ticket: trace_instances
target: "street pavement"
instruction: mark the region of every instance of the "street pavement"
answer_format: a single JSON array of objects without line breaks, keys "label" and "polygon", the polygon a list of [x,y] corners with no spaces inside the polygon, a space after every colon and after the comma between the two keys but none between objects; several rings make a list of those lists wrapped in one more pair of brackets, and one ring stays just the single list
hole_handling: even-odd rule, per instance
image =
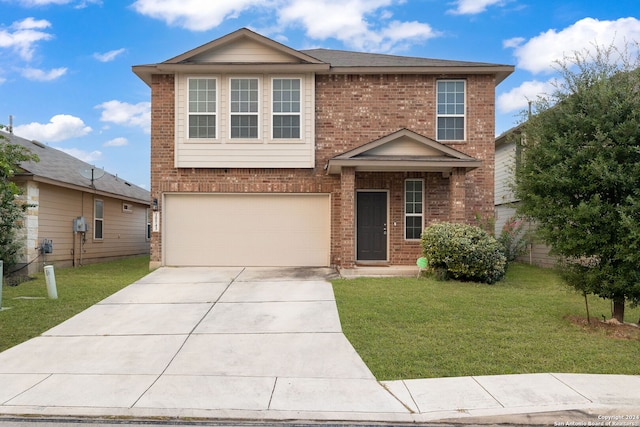
[{"label": "street pavement", "polygon": [[160,268],[76,316],[33,339],[0,353],[0,423],[20,416],[142,420],[225,420],[229,422],[302,422],[424,424],[437,423],[556,425],[617,425],[640,426],[640,376],[553,373],[377,381],[342,332],[330,278],[337,275],[332,269],[260,268]]}]

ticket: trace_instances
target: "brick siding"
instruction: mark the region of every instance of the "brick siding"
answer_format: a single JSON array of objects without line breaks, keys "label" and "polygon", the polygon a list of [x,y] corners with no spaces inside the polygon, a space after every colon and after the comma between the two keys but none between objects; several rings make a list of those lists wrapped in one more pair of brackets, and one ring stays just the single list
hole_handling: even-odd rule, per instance
[{"label": "brick siding", "polygon": [[[161,202],[163,192],[257,192],[332,193],[331,264],[351,266],[355,256],[354,195],[350,188],[388,190],[390,203],[389,234],[389,261],[393,264],[413,264],[421,252],[419,241],[404,240],[404,181],[408,178],[423,178],[425,183],[425,225],[437,221],[452,220],[473,223],[477,214],[483,218],[493,218],[494,120],[495,84],[493,76],[440,76],[444,78],[467,78],[467,141],[448,144],[453,148],[482,161],[482,167],[461,176],[454,171],[449,178],[439,173],[355,173],[351,170],[343,170],[343,177],[326,174],[324,168],[330,158],[405,128],[435,140],[435,97],[436,77],[425,75],[320,75],[316,77],[316,164],[314,169],[174,169],[175,85],[173,75],[154,75],[152,81],[151,196]],[[161,233],[152,233],[151,260],[157,263],[161,258]]]}]

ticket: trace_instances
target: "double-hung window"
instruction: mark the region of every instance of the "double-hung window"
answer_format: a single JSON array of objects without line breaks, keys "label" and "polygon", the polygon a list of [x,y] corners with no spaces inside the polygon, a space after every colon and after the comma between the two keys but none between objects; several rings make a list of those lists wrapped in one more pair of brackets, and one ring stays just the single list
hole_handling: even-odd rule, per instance
[{"label": "double-hung window", "polygon": [[465,80],[441,80],[437,82],[437,140],[465,140]]},{"label": "double-hung window", "polygon": [[424,181],[421,179],[409,179],[405,181],[405,239],[410,240],[420,239],[423,229],[423,193]]},{"label": "double-hung window", "polygon": [[259,86],[257,78],[230,78],[230,138],[258,139],[259,119]]},{"label": "double-hung window", "polygon": [[103,231],[104,209],[103,201],[95,198],[94,203],[94,239],[99,240],[103,240]]},{"label": "double-hung window", "polygon": [[189,138],[216,138],[217,105],[216,101],[217,91],[217,82],[215,78],[188,78],[188,132]]},{"label": "double-hung window", "polygon": [[273,139],[299,139],[301,132],[301,80],[293,78],[277,78],[272,80],[272,131]]}]

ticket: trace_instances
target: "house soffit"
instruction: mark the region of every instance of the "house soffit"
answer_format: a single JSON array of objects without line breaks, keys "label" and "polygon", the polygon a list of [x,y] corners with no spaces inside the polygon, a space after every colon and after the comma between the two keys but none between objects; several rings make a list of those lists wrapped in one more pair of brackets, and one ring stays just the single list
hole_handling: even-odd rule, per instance
[{"label": "house soffit", "polygon": [[354,167],[356,171],[376,171],[401,172],[408,171],[439,172],[448,173],[454,168],[474,169],[482,165],[480,161],[459,151],[407,129],[403,129],[361,146],[330,159],[325,168],[328,174],[340,174],[343,167]]}]

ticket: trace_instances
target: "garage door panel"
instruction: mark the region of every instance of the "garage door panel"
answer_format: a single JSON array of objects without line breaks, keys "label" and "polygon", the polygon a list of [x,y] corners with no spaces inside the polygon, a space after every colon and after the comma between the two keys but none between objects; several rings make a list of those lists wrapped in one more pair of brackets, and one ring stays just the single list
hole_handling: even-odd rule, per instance
[{"label": "garage door panel", "polygon": [[163,247],[165,264],[177,266],[241,266],[245,265],[260,266],[329,266],[330,238],[330,195],[276,194],[167,194],[164,203],[164,236]]}]

